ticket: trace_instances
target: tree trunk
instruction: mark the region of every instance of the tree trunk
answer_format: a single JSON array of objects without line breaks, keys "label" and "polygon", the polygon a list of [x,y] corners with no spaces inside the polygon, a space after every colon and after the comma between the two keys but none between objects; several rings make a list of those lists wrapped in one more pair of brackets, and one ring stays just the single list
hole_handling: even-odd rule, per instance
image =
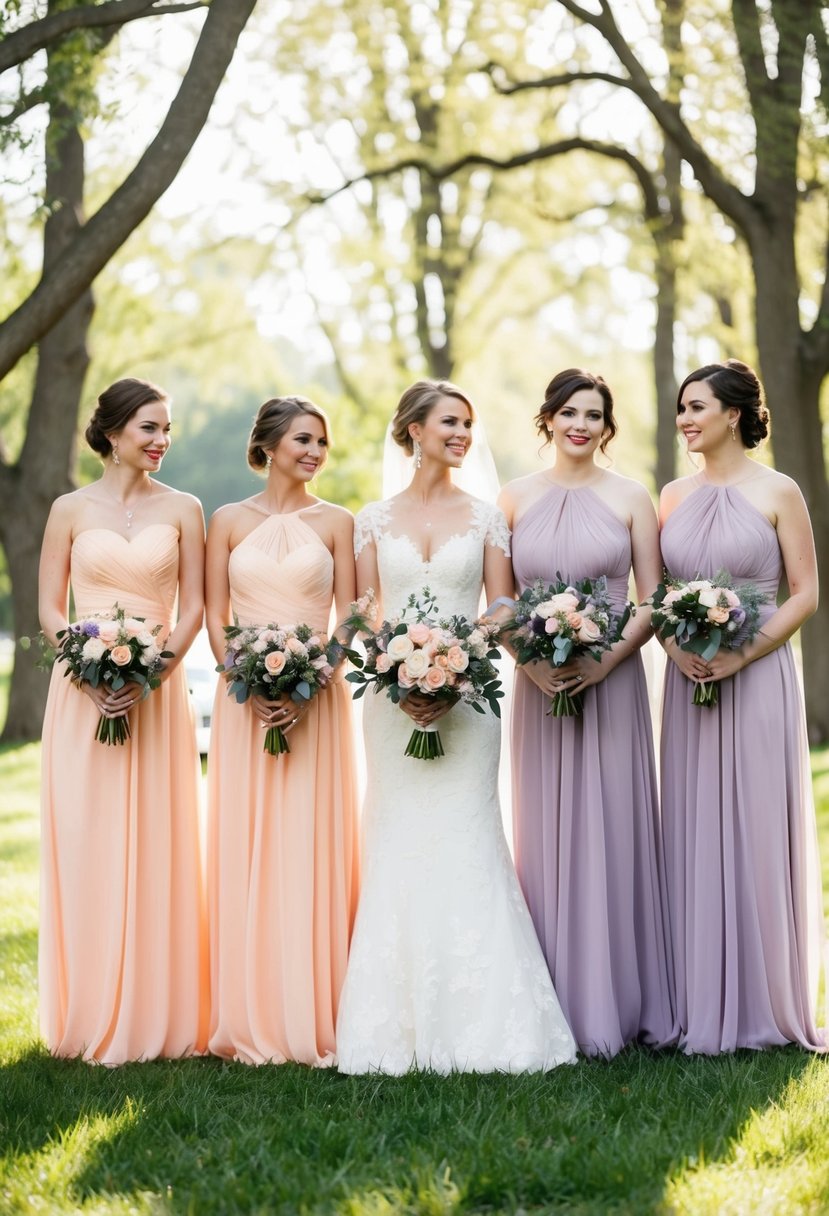
[{"label": "tree trunk", "polygon": [[[797,284],[792,241],[787,241],[778,230],[753,243],[752,252],[756,282],[756,324],[762,376],[773,423],[772,440],[776,467],[797,481],[807,502],[814,531],[820,581],[824,593],[817,612],[802,629],[804,683],[811,744],[829,743],[829,525],[829,488],[825,470],[820,398],[824,369],[808,365],[797,310]],[[774,428],[775,415],[780,425]]]},{"label": "tree trunk", "polygon": [[[89,361],[86,340],[94,309],[91,290],[87,290],[39,344],[37,368],[26,436],[18,467],[3,469],[0,518],[0,534],[11,576],[15,636],[35,636],[39,629],[37,593],[40,544],[51,504],[58,494],[70,491],[78,411]],[[75,237],[83,222],[84,143],[68,111],[55,104],[51,109],[47,143],[50,153],[47,165],[46,196],[50,212],[44,228],[44,275]],[[37,651],[17,652],[12,676],[8,713],[2,737],[3,742],[32,739],[39,736],[48,680],[35,666]]]}]

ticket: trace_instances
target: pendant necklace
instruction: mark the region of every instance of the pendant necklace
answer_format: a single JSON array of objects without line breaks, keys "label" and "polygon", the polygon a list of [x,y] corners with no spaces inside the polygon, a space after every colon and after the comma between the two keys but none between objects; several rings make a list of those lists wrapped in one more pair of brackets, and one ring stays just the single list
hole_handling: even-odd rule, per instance
[{"label": "pendant necklace", "polygon": [[[116,497],[107,487],[102,485],[102,487],[110,498],[122,509],[126,517],[126,529],[130,530],[132,527],[133,516],[140,505],[140,500],[133,508],[127,508],[126,504]],[[146,498],[152,494],[152,488],[144,495],[141,498]]]}]

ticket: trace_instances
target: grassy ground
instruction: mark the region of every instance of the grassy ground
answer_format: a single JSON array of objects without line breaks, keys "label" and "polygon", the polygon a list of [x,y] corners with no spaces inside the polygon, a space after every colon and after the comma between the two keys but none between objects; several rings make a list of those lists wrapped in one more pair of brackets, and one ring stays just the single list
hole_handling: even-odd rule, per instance
[{"label": "grassy ground", "polygon": [[[50,1059],[36,1038],[36,981],[37,745],[0,751],[0,1213],[341,1213],[345,1216],[382,1216],[387,1213],[523,1212],[610,1213],[819,1213],[829,1211],[829,1063],[792,1048],[709,1060],[628,1051],[611,1063],[583,1062],[545,1077],[351,1078],[290,1066],[254,1069],[207,1060],[136,1065],[112,1070]],[[829,860],[829,750],[814,754],[815,787],[824,829],[824,858]]]}]

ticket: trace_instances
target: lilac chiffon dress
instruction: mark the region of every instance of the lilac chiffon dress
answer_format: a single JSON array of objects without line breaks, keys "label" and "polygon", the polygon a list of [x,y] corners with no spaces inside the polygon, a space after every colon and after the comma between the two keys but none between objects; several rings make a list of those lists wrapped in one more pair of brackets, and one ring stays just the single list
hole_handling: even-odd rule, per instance
[{"label": "lilac chiffon dress", "polygon": [[[676,974],[680,1045],[685,1052],[709,1054],[795,1042],[807,1048],[824,1048],[814,1015],[823,936],[820,876],[803,704],[790,646],[786,643],[720,683],[718,707],[694,707],[692,701],[693,684],[669,661],[664,694],[662,741],[662,800],[670,923]],[[663,559],[670,573],[678,578],[708,577],[725,568],[735,579],[754,583],[770,598],[761,618],[772,616],[783,564],[774,526],[734,487],[704,484],[688,496],[669,517],[662,532]]]},{"label": "lilac chiffon dress", "polygon": [[[641,657],[638,652],[621,662],[601,683],[584,691],[582,715],[568,719],[548,716],[550,701],[519,668],[516,674],[512,720],[513,807],[516,869],[563,1009],[583,1053],[611,1056],[635,1039],[659,1046],[674,1041],[676,1034],[661,885],[661,847],[650,710]],[[630,530],[591,488],[552,488],[520,518],[513,533],[513,564],[522,589],[539,578],[551,583],[558,572],[571,581],[606,574],[611,595],[620,610],[627,599],[631,562]]]}]

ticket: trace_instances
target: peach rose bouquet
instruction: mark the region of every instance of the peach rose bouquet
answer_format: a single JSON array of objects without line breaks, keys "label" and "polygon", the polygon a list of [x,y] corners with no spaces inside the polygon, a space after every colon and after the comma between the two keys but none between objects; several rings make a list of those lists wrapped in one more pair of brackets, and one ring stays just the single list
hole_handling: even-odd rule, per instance
[{"label": "peach rose bouquet", "polygon": [[[681,648],[698,654],[708,661],[721,649],[737,649],[755,636],[759,626],[760,607],[768,600],[753,584],[745,583],[738,586],[726,570],[721,570],[711,579],[698,578],[685,582],[666,576],[647,603],[653,607],[652,621],[657,634],[663,641],[673,637]],[[695,682],[692,703],[698,706],[714,707],[719,703],[719,682],[713,681]]]},{"label": "peach rose bouquet", "polygon": [[[468,619],[460,616],[441,618],[429,588],[424,588],[419,596],[411,595],[401,615],[376,625],[376,605],[371,591],[354,605],[344,627],[361,632],[365,656],[349,648],[346,652],[356,670],[349,672],[345,679],[359,686],[353,696],[358,700],[372,684],[375,692],[384,691],[395,704],[403,703],[412,692],[453,701],[462,700],[482,714],[487,706],[500,718],[499,700],[503,695],[493,660],[499,656],[494,643],[499,628],[492,622]],[[435,759],[445,754],[438,728],[434,726],[414,729],[404,754],[419,759]]]},{"label": "peach rose bouquet", "polygon": [[[116,602],[111,611],[91,615],[75,622],[57,634],[58,648],[50,653],[55,660],[66,664],[65,674],[78,684],[88,683],[94,688],[107,684],[115,693],[130,682],[140,686],[144,697],[160,684],[159,674],[165,658],[173,657],[158,642],[161,624],[149,628],[143,618],[129,616]],[[101,715],[95,736],[98,741],[110,745],[122,745],[131,735],[128,715],[110,719]]]},{"label": "peach rose bouquet", "polygon": [[[296,703],[308,701],[331,683],[337,659],[333,643],[328,643],[307,624],[287,626],[271,624],[266,626],[225,626],[226,650],[224,664],[216,669],[225,675],[228,683],[228,694],[242,704],[254,694],[270,700],[287,693]],[[271,725],[265,732],[264,750],[271,755],[279,755],[291,751],[287,739],[280,727]]]},{"label": "peach rose bouquet", "polygon": [[[539,579],[521,593],[515,604],[512,619],[502,627],[513,643],[517,665],[542,660],[561,667],[579,655],[589,655],[597,661],[619,640],[630,616],[631,606],[627,604],[621,613],[614,613],[605,576],[568,583],[557,573],[555,584],[548,584]],[[555,716],[576,716],[582,712],[582,695],[562,690],[553,697],[549,713]]]}]

